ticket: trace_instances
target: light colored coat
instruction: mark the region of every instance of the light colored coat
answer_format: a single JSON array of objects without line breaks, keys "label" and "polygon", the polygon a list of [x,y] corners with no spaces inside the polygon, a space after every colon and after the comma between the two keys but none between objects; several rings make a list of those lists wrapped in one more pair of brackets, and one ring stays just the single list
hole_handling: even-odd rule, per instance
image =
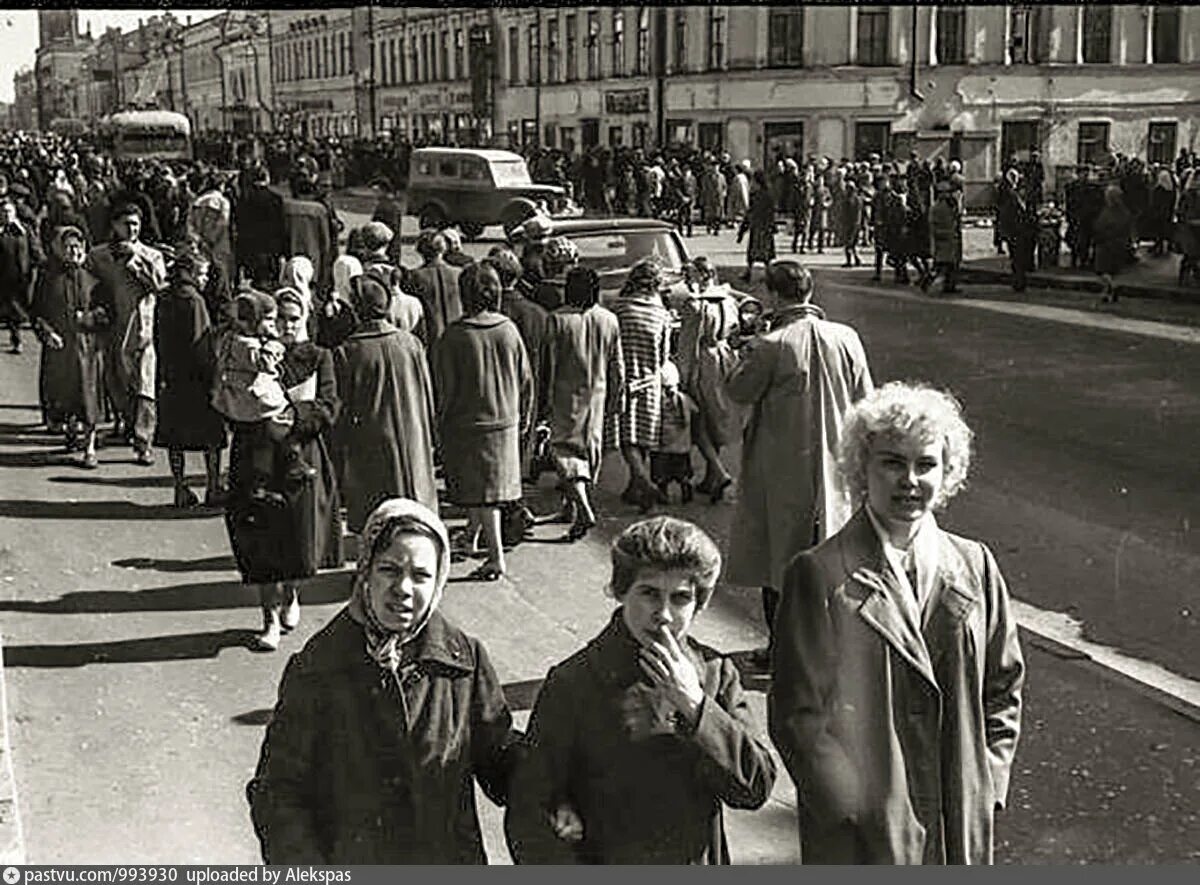
[{"label": "light colored coat", "polygon": [[1004,806],[1019,733],[1025,669],[1007,589],[994,557],[984,545],[930,526],[933,569],[930,594],[920,613],[887,562],[882,542],[862,509],[840,533],[794,559],[784,581],[769,702],[769,732],[797,786],[804,863],[847,864],[988,863],[992,862],[994,811]]},{"label": "light colored coat", "polygon": [[794,556],[840,529],[851,515],[851,505],[838,480],[835,453],[847,408],[874,388],[865,353],[857,333],[849,326],[824,320],[819,308],[804,304],[777,314],[771,331],[752,342],[726,380],[726,390],[733,401],[751,408],[744,432],[737,512],[732,525],[726,580],[735,585],[780,587],[786,566]]}]

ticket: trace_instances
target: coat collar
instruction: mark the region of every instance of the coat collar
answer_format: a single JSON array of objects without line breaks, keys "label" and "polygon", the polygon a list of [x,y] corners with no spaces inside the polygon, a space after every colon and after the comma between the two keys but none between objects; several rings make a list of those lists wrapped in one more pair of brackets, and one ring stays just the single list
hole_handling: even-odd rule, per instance
[{"label": "coat collar", "polygon": [[948,633],[946,627],[964,618],[980,600],[980,590],[970,578],[962,555],[955,547],[946,532],[936,528],[937,564],[931,595],[919,620],[916,606],[903,596],[905,592],[889,567],[881,542],[864,510],[860,508],[840,534],[843,566],[850,578],[847,593],[860,602],[857,613],[937,690],[938,686],[934,666],[947,649],[944,641]]},{"label": "coat collar", "polygon": [[[645,679],[638,662],[639,644],[625,625],[622,614],[623,609],[619,606],[613,613],[608,624],[600,634],[588,644],[588,657],[591,664],[602,680],[619,688],[625,688]],[[698,673],[703,673],[704,662],[690,637],[686,637],[681,646],[696,668]]]},{"label": "coat collar", "polygon": [[464,316],[459,320],[463,325],[475,328],[490,328],[498,326],[510,320],[502,314],[491,311],[484,311],[480,313],[472,316]]},{"label": "coat collar", "polygon": [[[412,642],[405,659],[432,664],[461,673],[471,673],[476,667],[475,653],[465,634],[435,611],[421,632]],[[333,672],[358,669],[365,666],[376,672],[381,668],[367,654],[363,628],[352,619],[347,608],[343,609],[326,629],[332,632],[333,642],[313,665],[313,670]]]},{"label": "coat collar", "polygon": [[382,337],[393,333],[397,331],[396,327],[387,319],[379,319],[361,322],[354,333],[349,338],[356,339]]}]

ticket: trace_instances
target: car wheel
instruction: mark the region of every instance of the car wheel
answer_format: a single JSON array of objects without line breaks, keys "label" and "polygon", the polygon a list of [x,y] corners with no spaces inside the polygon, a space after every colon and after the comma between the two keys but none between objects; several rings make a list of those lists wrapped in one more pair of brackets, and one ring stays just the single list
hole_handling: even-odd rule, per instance
[{"label": "car wheel", "polygon": [[447,221],[443,212],[437,206],[430,206],[424,208],[419,215],[419,225],[422,230],[443,230],[447,225]]},{"label": "car wheel", "polygon": [[484,232],[484,226],[480,224],[468,222],[462,222],[460,226],[464,240],[469,241],[480,239]]}]

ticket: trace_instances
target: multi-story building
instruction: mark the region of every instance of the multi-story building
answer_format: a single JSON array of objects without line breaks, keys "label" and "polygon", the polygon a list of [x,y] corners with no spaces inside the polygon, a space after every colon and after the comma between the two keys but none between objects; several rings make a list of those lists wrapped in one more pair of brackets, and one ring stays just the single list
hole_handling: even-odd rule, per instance
[{"label": "multi-story building", "polygon": [[78,12],[74,10],[38,10],[39,40],[34,67],[38,116],[41,126],[47,126],[56,119],[68,118],[75,119],[83,115],[79,93],[68,87],[81,78],[87,56],[91,53],[91,39],[80,34],[78,28]]},{"label": "multi-story building", "polygon": [[383,10],[336,8],[325,10],[301,7],[287,10],[273,10],[269,13],[271,70],[278,126],[296,133],[316,136],[357,134],[362,131],[359,125],[369,68],[365,60],[365,46],[359,36],[367,30],[368,18],[381,14]]},{"label": "multi-story building", "polygon": [[1111,150],[1163,158],[1200,139],[1200,8],[1183,5],[1038,4],[977,6],[882,5],[812,6],[573,7],[500,9],[498,27],[502,128],[515,140],[564,145],[690,143],[764,164],[779,150],[840,157],[910,152],[961,157],[971,183],[989,182],[1005,159],[1038,148],[1052,166],[1094,160]]},{"label": "multi-story building", "polygon": [[17,130],[32,131],[38,128],[36,76],[32,67],[26,67],[17,71],[14,77],[14,98],[12,118],[12,127]]}]

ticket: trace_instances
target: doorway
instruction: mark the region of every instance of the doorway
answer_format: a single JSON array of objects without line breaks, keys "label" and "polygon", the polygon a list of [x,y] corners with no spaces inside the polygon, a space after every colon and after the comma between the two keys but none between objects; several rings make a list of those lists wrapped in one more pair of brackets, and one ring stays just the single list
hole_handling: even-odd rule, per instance
[{"label": "doorway", "polygon": [[802,156],[804,151],[804,123],[800,121],[789,121],[785,122],[773,121],[764,123],[763,154],[763,168],[774,169],[777,157],[789,157]]},{"label": "doorway", "polygon": [[594,118],[580,120],[582,146],[585,151],[597,147],[600,141],[600,127],[599,120]]},{"label": "doorway", "polygon": [[1029,161],[1031,150],[1040,149],[1040,121],[1003,121],[1001,132],[1001,163],[1004,168],[1015,158],[1018,163],[1025,163]]}]

